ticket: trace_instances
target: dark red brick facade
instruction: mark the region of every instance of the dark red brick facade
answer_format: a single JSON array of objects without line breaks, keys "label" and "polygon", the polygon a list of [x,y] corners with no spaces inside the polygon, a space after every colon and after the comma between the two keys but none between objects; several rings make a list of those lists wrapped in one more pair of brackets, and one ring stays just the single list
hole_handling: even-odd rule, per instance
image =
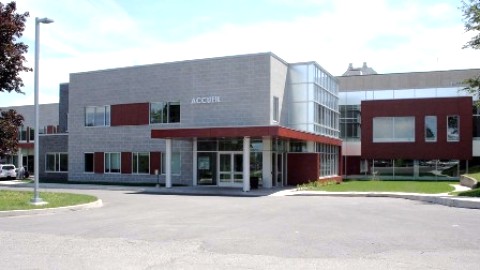
[{"label": "dark red brick facade", "polygon": [[149,125],[149,103],[135,103],[133,104],[125,104],[111,105],[111,126],[134,125]]},{"label": "dark red brick facade", "polygon": [[[454,97],[452,98],[435,98],[391,100],[380,100],[362,101],[361,105],[362,123],[362,128],[361,151],[363,159],[454,159],[467,160],[472,158],[472,97]],[[373,118],[378,117],[400,117],[405,116],[415,117],[415,142],[395,142],[383,143],[373,142]],[[460,118],[460,140],[457,142],[447,142],[447,116],[458,115]],[[437,116],[437,142],[425,142],[425,125],[424,120],[425,116]]]}]

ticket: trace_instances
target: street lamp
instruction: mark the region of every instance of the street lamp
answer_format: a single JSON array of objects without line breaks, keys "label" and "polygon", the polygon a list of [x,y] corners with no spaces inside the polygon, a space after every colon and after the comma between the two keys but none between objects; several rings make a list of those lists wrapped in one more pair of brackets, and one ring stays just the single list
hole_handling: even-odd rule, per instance
[{"label": "street lamp", "polygon": [[54,21],[46,17],[41,18],[35,17],[35,51],[34,74],[34,98],[35,116],[34,139],[34,196],[31,201],[31,204],[36,205],[41,205],[48,203],[44,201],[39,197],[38,189],[39,183],[39,92],[38,88],[39,82],[39,41],[40,23],[47,24],[51,23]]}]

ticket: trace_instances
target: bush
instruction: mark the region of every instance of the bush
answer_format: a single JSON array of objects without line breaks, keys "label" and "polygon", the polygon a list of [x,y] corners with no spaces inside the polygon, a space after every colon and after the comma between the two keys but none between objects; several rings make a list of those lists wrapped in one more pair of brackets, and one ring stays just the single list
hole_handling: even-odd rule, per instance
[{"label": "bush", "polygon": [[307,183],[297,185],[297,190],[310,190],[325,186],[337,184],[338,183],[334,180],[319,180],[315,181],[310,181]]},{"label": "bush", "polygon": [[480,197],[480,188],[476,188],[478,189],[473,189],[471,190],[458,193],[458,196],[471,197]]}]

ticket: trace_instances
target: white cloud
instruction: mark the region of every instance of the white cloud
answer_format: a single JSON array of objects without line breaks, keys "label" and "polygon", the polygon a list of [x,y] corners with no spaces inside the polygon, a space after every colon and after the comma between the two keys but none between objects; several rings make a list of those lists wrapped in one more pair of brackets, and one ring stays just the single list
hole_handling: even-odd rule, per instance
[{"label": "white cloud", "polygon": [[[393,7],[386,1],[379,0],[365,1],[329,1],[328,12],[320,8],[318,15],[309,17],[301,15],[290,21],[268,21],[252,24],[227,24],[216,27],[210,31],[175,42],[166,42],[161,36],[161,29],[156,33],[149,33],[140,26],[139,21],[112,1],[65,1],[50,2],[63,7],[50,15],[45,12],[50,9],[41,5],[42,1],[28,1],[32,18],[37,13],[54,18],[56,22],[50,25],[42,25],[40,82],[42,103],[58,102],[58,84],[67,81],[70,73],[126,66],[270,51],[289,62],[316,61],[334,75],[342,75],[350,62],[359,67],[365,61],[380,73],[420,71],[448,69],[477,68],[480,58],[480,52],[460,49],[468,39],[463,29],[460,12],[456,7],[443,2],[428,5],[412,1]],[[4,99],[2,94],[0,106],[27,104],[33,104],[33,72],[24,76],[26,96]],[[31,20],[24,37],[29,41],[33,40],[33,26]],[[304,4],[321,5],[326,1],[305,0]],[[33,67],[33,45],[28,56],[29,64]]]}]

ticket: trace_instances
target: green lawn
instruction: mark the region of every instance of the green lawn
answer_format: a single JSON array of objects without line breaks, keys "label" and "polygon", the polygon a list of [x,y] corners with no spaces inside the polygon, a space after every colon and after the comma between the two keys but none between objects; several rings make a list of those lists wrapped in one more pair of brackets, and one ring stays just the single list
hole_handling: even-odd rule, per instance
[{"label": "green lawn", "polygon": [[40,192],[40,197],[45,201],[49,203],[41,206],[35,206],[30,204],[30,202],[33,197],[33,192],[29,191],[20,191],[0,190],[0,211],[17,210],[39,209],[42,208],[52,208],[66,206],[70,206],[74,205],[83,204],[96,201],[98,199],[94,196],[80,194],[62,193],[44,192]]},{"label": "green lawn", "polygon": [[314,190],[336,192],[395,192],[418,193],[434,194],[437,193],[446,193],[451,192],[455,189],[449,185],[457,182],[442,182],[420,181],[345,181],[339,184],[318,185],[308,184],[298,187],[303,190]]}]

